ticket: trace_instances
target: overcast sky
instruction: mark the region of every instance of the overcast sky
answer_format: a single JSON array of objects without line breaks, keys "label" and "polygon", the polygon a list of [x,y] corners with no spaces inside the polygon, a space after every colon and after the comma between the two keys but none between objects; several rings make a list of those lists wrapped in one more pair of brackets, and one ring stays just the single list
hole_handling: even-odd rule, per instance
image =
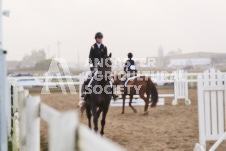
[{"label": "overcast sky", "polygon": [[3,44],[4,48],[8,50],[8,60],[19,60],[27,53],[33,50],[44,49],[47,51],[47,46],[50,45],[50,56],[57,56],[57,41],[60,40],[61,57],[65,58],[69,61],[77,61],[78,52],[81,60],[85,60],[88,56],[89,50],[94,41],[94,36],[97,31],[101,31],[104,35],[104,44],[108,47],[108,51],[113,53],[113,57],[122,57],[126,56],[128,52],[133,52],[135,57],[156,56],[160,45],[163,47],[165,54],[171,50],[176,50],[179,48],[186,52],[206,51],[209,52],[226,52],[226,0],[3,0],[3,9],[9,9],[11,13],[9,18],[4,17],[3,32],[4,39]]}]

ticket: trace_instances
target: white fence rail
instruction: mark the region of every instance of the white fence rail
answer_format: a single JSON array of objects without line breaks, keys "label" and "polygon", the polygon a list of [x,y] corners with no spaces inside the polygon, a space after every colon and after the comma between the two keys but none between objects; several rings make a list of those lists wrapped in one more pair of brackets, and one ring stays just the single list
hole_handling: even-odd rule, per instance
[{"label": "white fence rail", "polygon": [[93,132],[85,126],[79,123],[77,113],[74,111],[60,112],[54,109],[47,105],[42,103],[39,96],[35,96],[33,97],[29,96],[28,91],[23,89],[23,87],[19,87],[15,86],[14,90],[14,95],[13,106],[14,110],[13,117],[13,133],[12,137],[13,145],[13,150],[30,151],[40,151],[40,120],[41,118],[48,123],[49,133],[49,139],[48,139],[50,151],[73,151],[77,150],[82,151],[90,151],[97,150],[104,151],[108,150],[113,151],[126,151],[116,144],[104,138],[99,136]]}]

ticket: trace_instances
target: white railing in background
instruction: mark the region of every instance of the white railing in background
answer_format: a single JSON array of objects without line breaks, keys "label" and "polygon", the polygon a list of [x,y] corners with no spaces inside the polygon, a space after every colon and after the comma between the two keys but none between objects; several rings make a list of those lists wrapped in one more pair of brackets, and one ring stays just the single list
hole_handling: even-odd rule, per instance
[{"label": "white railing in background", "polygon": [[199,127],[199,144],[196,144],[194,151],[205,151],[206,149],[206,141],[212,141],[217,140],[213,146],[208,150],[211,151],[215,151],[222,141],[226,139],[226,130],[225,126],[226,119],[225,121],[226,111],[226,75],[221,72],[215,69],[211,69],[206,71],[205,70],[204,74],[199,76],[198,79],[198,88],[197,92],[198,96],[198,105]]},{"label": "white railing in background", "polygon": [[[174,85],[174,93],[172,94],[159,94],[159,97],[164,99],[166,97],[172,97],[174,98],[172,102],[173,106],[178,104],[177,100],[180,99],[185,99],[185,104],[189,105],[191,102],[188,97],[188,83],[196,83],[198,75],[200,75],[203,73],[189,73],[185,72],[182,70],[177,70],[179,71],[175,71],[170,74],[161,73],[161,72],[157,73],[145,74],[144,75],[151,77],[151,78],[155,83],[160,84],[169,83],[173,83]],[[53,87],[51,86],[56,86],[61,87],[73,85],[74,86],[78,86],[79,92],[79,96],[81,93],[82,85],[84,81],[89,73],[87,72],[83,72],[78,75],[74,76],[51,76],[31,77],[14,77],[16,78],[9,77],[8,80],[12,83],[16,83],[14,82],[18,80],[29,79],[37,79],[43,82],[41,83],[26,83],[20,84],[18,85],[25,86],[43,86],[43,90],[48,91],[50,86],[51,89]],[[133,103],[133,105],[144,105],[144,103],[142,100],[138,103]],[[75,81],[73,82],[64,81],[66,82],[61,81],[63,79],[70,79]],[[119,102],[114,102],[110,105],[115,106],[119,106]],[[53,82],[51,81],[58,80],[59,78],[61,79],[59,83],[58,81]],[[134,98],[139,98],[139,96],[134,96]],[[81,99],[79,104],[83,104]]]},{"label": "white railing in background", "polygon": [[[82,151],[91,151],[95,150],[106,151],[125,151],[125,150],[109,140],[100,136],[93,132],[87,127],[79,123],[77,112],[73,111],[60,112],[49,106],[41,102],[40,97],[38,96],[31,97],[26,89],[25,91],[22,86],[14,86],[13,103],[13,133],[12,137],[13,145],[14,150],[26,151],[40,151],[40,118],[47,122],[49,131],[49,137],[48,142],[50,151],[73,151],[77,150]],[[11,102],[11,100],[8,101]]]}]

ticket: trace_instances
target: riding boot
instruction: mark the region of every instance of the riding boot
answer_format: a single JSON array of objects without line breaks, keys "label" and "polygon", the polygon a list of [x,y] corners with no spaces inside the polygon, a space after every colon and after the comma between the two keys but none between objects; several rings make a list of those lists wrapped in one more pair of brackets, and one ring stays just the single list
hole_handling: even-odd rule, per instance
[{"label": "riding boot", "polygon": [[115,94],[114,93],[114,88],[111,80],[109,80],[110,86],[111,84],[112,96],[114,101],[116,101],[116,100],[119,96]]},{"label": "riding boot", "polygon": [[124,86],[124,91],[123,91],[125,95],[127,92],[127,88],[125,84]]},{"label": "riding boot", "polygon": [[124,81],[122,81],[122,83],[124,87],[123,93],[126,94],[127,92],[127,88],[125,84],[126,80]]}]

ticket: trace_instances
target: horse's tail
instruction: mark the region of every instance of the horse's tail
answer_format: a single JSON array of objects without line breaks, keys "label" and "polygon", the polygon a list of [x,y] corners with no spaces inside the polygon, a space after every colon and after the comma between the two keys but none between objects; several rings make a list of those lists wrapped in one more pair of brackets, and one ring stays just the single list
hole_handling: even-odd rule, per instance
[{"label": "horse's tail", "polygon": [[158,92],[155,85],[149,77],[148,79],[148,83],[147,81],[148,87],[148,91],[152,92],[151,93],[151,107],[155,107],[158,101]]}]

